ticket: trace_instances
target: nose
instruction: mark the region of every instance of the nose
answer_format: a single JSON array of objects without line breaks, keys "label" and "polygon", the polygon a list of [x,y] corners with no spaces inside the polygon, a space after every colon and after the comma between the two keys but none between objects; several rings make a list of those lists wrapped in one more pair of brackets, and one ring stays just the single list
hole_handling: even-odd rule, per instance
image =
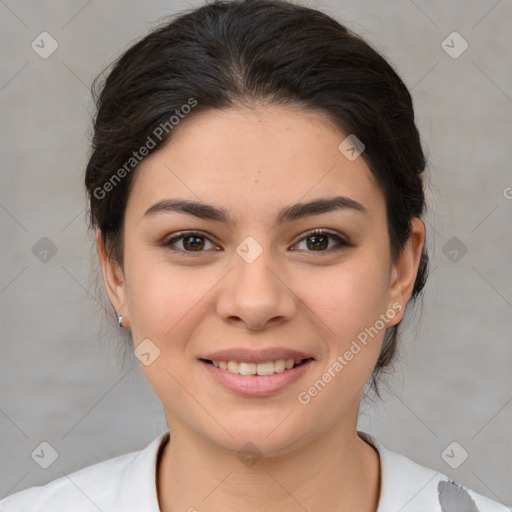
[{"label": "nose", "polygon": [[285,272],[272,260],[269,250],[264,250],[257,259],[249,263],[237,254],[234,255],[233,263],[234,267],[225,279],[217,303],[217,312],[223,320],[235,324],[244,324],[248,329],[255,330],[265,329],[271,324],[275,326],[292,318],[296,310],[296,299],[291,288],[287,285]]}]

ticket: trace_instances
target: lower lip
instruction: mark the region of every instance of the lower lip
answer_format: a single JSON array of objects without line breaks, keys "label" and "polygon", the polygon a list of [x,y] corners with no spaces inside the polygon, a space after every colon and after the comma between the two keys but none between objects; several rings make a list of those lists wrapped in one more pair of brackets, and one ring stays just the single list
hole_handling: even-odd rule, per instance
[{"label": "lower lip", "polygon": [[223,370],[203,361],[199,360],[202,365],[216,380],[227,388],[239,394],[246,396],[267,396],[277,392],[299,379],[306,372],[312,367],[314,360],[310,360],[294,368],[286,370],[282,372],[266,376],[233,374],[227,370]]}]

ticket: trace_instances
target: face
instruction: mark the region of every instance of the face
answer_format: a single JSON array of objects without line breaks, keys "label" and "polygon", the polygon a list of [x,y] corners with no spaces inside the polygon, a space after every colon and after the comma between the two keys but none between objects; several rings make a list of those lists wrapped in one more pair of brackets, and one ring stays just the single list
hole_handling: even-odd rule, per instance
[{"label": "face", "polygon": [[[423,243],[423,224],[415,219],[411,239],[398,262],[391,262],[384,198],[362,156],[351,161],[338,148],[347,135],[336,130],[321,114],[269,106],[256,110],[211,110],[184,121],[175,129],[172,140],[141,162],[126,207],[124,233],[124,266],[122,270],[109,261],[98,244],[108,293],[117,312],[129,319],[135,347],[141,355],[141,369],[162,402],[169,426],[236,451],[249,440],[262,452],[279,454],[318,438],[337,425],[355,425],[361,393],[375,365],[386,328],[399,322],[411,293]],[[175,201],[198,202],[211,208],[192,208],[196,215],[176,207]],[[239,375],[236,371],[263,373],[259,375]],[[316,208],[306,205],[319,200]]]}]

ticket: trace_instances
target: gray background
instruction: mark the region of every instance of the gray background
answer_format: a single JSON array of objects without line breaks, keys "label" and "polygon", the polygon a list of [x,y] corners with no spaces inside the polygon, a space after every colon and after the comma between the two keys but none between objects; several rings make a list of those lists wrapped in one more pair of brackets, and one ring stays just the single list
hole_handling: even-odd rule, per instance
[{"label": "gray background", "polygon": [[[44,483],[87,465],[144,447],[166,427],[161,405],[142,375],[136,359],[130,356],[124,367],[116,348],[124,339],[95,287],[94,241],[85,228],[83,182],[92,107],[89,90],[92,79],[115,57],[152,28],[162,16],[202,3],[178,1],[50,1],[0,0],[0,99],[2,111],[0,215],[0,316],[1,338],[0,367],[0,498],[33,485]],[[384,396],[384,403],[364,407],[359,428],[375,435],[389,448],[448,475],[472,489],[508,505],[512,504],[511,470],[512,462],[511,421],[512,417],[511,336],[512,291],[510,218],[512,214],[510,156],[512,100],[512,70],[510,62],[512,2],[506,0],[452,1],[340,1],[308,2],[339,19],[373,43],[395,66],[413,93],[419,126],[430,160],[427,228],[432,267],[421,313],[408,314],[408,328],[403,332],[401,360]],[[43,440],[56,448],[59,458],[47,469],[40,468],[30,456]],[[48,31],[60,46],[48,59],[42,59],[30,46],[42,31]],[[440,43],[457,30],[470,45],[457,59],[448,55]],[[469,458],[455,470],[440,455],[455,440],[469,453]],[[58,248],[56,254],[48,253],[46,263],[35,245],[45,236]],[[455,448],[454,459],[460,457],[461,448]]]}]

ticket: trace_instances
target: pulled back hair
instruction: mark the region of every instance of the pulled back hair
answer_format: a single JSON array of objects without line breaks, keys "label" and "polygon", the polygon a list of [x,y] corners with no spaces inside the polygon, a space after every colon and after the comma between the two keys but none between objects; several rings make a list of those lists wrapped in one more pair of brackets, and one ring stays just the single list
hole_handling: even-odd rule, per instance
[{"label": "pulled back hair", "polygon": [[[151,138],[149,154],[172,138],[171,116],[179,114],[192,98],[197,103],[187,116],[186,123],[201,111],[263,105],[292,106],[322,113],[344,134],[353,134],[366,145],[362,156],[385,197],[391,256],[396,261],[410,236],[412,218],[421,216],[426,209],[422,176],[426,163],[414,117],[411,94],[391,65],[363,39],[323,12],[283,0],[217,0],[168,19],[125,51],[114,63],[106,79],[102,80],[105,70],[96,77],[91,88],[97,111],[94,120],[91,151],[85,174],[85,183],[88,195],[90,228],[99,228],[108,257],[123,267],[123,223],[127,201],[137,168],[130,159]],[[382,349],[371,377],[371,387],[380,399],[378,384],[379,376],[392,365],[397,349],[399,324],[386,329]],[[414,302],[424,287],[428,272],[428,254],[424,246],[411,298]],[[133,169],[127,168],[126,162],[132,162]]]}]

